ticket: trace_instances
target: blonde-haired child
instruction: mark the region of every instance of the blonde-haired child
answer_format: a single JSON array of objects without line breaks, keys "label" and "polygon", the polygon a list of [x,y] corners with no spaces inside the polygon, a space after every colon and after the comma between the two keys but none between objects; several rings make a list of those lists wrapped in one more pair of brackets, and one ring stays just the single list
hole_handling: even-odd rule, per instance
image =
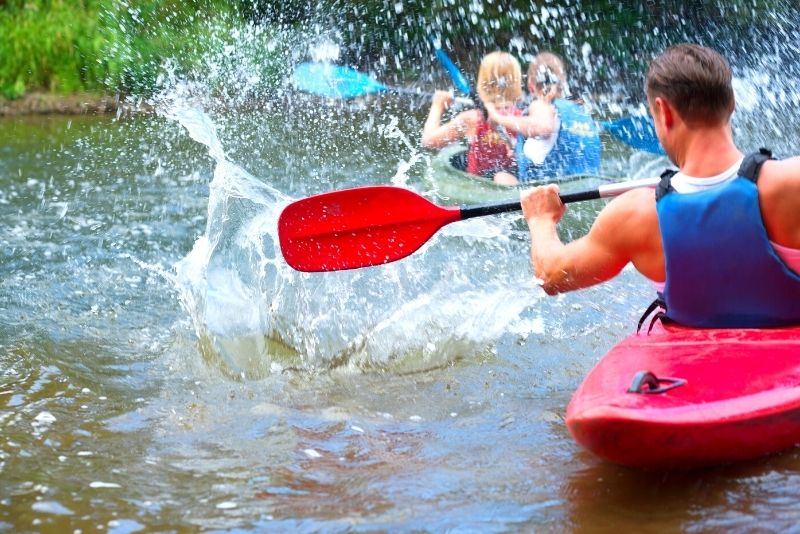
[{"label": "blonde-haired child", "polygon": [[[451,121],[441,124],[442,113],[451,105],[453,98],[450,93],[443,91],[436,91],[422,134],[422,146],[429,148],[441,148],[449,144],[464,140],[468,142],[466,169],[468,173],[493,178],[515,172],[516,166],[514,151],[515,138],[510,141],[485,115],[483,109],[472,109],[459,113]],[[477,93],[484,106],[491,105],[496,114],[512,116],[521,114],[522,110],[519,106],[522,96],[521,68],[519,62],[510,54],[503,52],[492,52],[484,57],[479,68],[477,84]]]}]

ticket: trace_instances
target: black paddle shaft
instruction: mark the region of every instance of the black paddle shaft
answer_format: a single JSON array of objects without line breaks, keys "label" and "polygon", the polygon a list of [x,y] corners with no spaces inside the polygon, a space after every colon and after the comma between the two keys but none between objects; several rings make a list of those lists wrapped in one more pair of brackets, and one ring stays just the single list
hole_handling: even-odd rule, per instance
[{"label": "black paddle shaft", "polygon": [[[518,201],[516,202],[492,203],[469,206],[460,206],[461,220],[477,217],[495,214],[517,211],[521,209],[521,205]],[[601,193],[599,189],[590,190],[564,194],[560,195],[562,202],[566,204],[576,202],[599,199],[601,198]]]}]

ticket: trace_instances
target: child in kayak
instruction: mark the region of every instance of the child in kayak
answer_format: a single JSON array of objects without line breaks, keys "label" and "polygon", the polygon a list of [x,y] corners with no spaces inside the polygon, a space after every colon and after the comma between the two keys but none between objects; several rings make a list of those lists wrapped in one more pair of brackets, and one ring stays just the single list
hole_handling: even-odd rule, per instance
[{"label": "child in kayak", "polygon": [[601,145],[597,125],[579,104],[562,98],[567,86],[566,70],[562,61],[555,53],[542,52],[533,59],[528,68],[528,87],[532,100],[525,116],[520,117],[508,116],[499,112],[490,104],[486,106],[489,118],[505,128],[519,132],[516,146],[517,176],[502,176],[503,183],[512,184],[556,179],[565,176],[581,174],[595,174],[599,173]]},{"label": "child in kayak", "polygon": [[[436,91],[422,134],[422,145],[427,148],[440,148],[464,140],[468,142],[466,169],[468,173],[498,180],[505,175],[516,172],[515,152],[516,132],[509,134],[489,121],[481,109],[473,109],[461,112],[448,122],[441,124],[443,112],[452,104],[453,96],[446,91]],[[484,106],[491,105],[496,115],[519,115],[523,112],[519,105],[522,97],[521,70],[519,62],[510,54],[502,52],[494,52],[484,56],[479,69],[477,87],[478,96]]]}]

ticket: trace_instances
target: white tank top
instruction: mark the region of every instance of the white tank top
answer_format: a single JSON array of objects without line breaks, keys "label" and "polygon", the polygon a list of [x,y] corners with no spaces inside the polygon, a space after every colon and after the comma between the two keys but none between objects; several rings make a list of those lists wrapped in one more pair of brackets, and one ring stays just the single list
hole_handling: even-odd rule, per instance
[{"label": "white tank top", "polygon": [[[741,166],[743,159],[740,159],[728,169],[714,177],[700,178],[689,176],[679,172],[672,177],[671,184],[674,189],[677,193],[692,193],[715,188],[732,180],[738,175],[738,171]],[[800,249],[796,249],[779,245],[770,241],[777,255],[786,265],[789,269],[800,275]],[[656,282],[651,280],[657,291],[663,291],[666,282]]]},{"label": "white tank top", "polygon": [[547,157],[554,147],[558,138],[561,124],[558,114],[556,112],[554,123],[553,131],[551,135],[547,137],[535,137],[527,138],[524,144],[523,149],[524,154],[536,165],[542,165]]}]

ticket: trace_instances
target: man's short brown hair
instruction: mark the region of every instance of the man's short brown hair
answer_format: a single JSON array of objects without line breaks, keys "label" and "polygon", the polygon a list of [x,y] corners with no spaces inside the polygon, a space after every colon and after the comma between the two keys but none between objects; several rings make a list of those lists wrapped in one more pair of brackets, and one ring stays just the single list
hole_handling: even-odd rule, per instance
[{"label": "man's short brown hair", "polygon": [[715,124],[728,121],[734,109],[734,98],[731,69],[725,58],[713,49],[693,44],[680,44],[668,48],[660,55],[653,59],[648,70],[645,87],[648,98],[662,97],[670,103],[687,123]]}]

